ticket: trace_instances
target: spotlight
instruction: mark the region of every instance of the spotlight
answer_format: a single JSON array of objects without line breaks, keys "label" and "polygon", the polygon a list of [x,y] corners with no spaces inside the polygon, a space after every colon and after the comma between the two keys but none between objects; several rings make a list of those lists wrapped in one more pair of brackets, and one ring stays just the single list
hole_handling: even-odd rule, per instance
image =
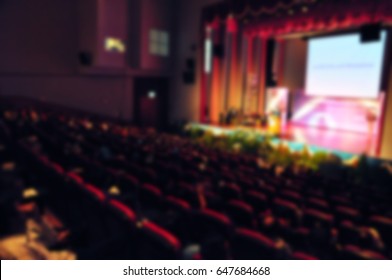
[{"label": "spotlight", "polygon": [[148,94],[148,98],[151,99],[155,99],[156,97],[156,92],[154,91],[149,91]]}]

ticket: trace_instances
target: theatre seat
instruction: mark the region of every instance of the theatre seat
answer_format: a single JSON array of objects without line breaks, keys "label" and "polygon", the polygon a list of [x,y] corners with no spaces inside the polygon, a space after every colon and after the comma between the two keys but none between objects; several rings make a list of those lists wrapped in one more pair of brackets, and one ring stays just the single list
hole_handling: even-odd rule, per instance
[{"label": "theatre seat", "polygon": [[311,188],[306,191],[306,195],[309,197],[312,197],[320,199],[325,199],[325,194],[323,190],[319,189],[318,189]]},{"label": "theatre seat", "polygon": [[136,237],[136,223],[137,217],[133,210],[121,202],[111,198],[107,203],[106,210],[98,213],[97,214],[102,222],[103,229],[96,229],[96,231],[92,233],[92,236],[99,234],[99,239],[95,238],[95,245],[87,257],[88,259],[92,257],[99,259],[132,259],[136,258],[135,252],[136,248],[134,241]]},{"label": "theatre seat", "polygon": [[130,174],[124,174],[120,175],[120,182],[126,186],[133,190],[137,188],[135,187],[138,187],[140,183],[137,177],[134,176]]},{"label": "theatre seat", "polygon": [[349,220],[358,222],[359,221],[361,216],[359,211],[355,209],[350,207],[339,206],[335,208],[335,216],[338,221]]},{"label": "theatre seat", "polygon": [[248,191],[245,195],[245,201],[251,205],[256,212],[258,212],[265,211],[268,207],[268,197],[264,194],[262,192],[256,191]]},{"label": "theatre seat", "polygon": [[137,245],[137,259],[144,260],[162,260],[179,259],[181,252],[181,244],[178,238],[167,230],[162,228],[154,223],[147,221],[143,221],[138,224],[138,236],[136,241]]},{"label": "theatre seat", "polygon": [[136,214],[127,206],[121,202],[117,200],[113,199],[112,198],[109,202],[110,207],[122,215],[123,215],[124,218],[132,223],[136,223],[137,217],[136,219]]},{"label": "theatre seat", "polygon": [[242,228],[238,228],[235,232],[233,239],[231,242],[231,246],[233,258],[237,260],[268,260],[279,259],[279,251],[276,246],[274,241],[269,238],[258,232]]},{"label": "theatre seat", "polygon": [[103,202],[106,200],[106,196],[103,191],[102,191],[95,186],[91,184],[83,184],[83,187],[94,197],[98,200],[98,201]]},{"label": "theatre seat", "polygon": [[260,190],[262,192],[268,196],[270,200],[271,199],[274,198],[276,194],[276,188],[268,184],[259,184],[256,189]]},{"label": "theatre seat", "polygon": [[334,195],[330,197],[330,201],[332,205],[333,204],[337,206],[342,206],[351,207],[352,203],[351,203],[350,199],[344,196],[336,195]]},{"label": "theatre seat", "polygon": [[145,206],[154,206],[159,208],[160,205],[162,201],[162,192],[159,188],[154,185],[150,184],[144,184],[140,187],[139,192],[140,196],[138,197],[141,199],[142,207]]},{"label": "theatre seat", "polygon": [[199,173],[197,171],[193,170],[188,170],[183,173],[182,179],[187,182],[192,183],[199,179],[200,178]]},{"label": "theatre seat", "polygon": [[350,221],[343,221],[339,226],[338,230],[338,234],[339,242],[342,244],[359,244],[361,237],[361,230]]},{"label": "theatre seat", "polygon": [[158,177],[155,171],[151,168],[146,168],[148,169],[144,169],[142,174],[144,182],[147,182],[151,184],[155,184],[158,183]]},{"label": "theatre seat", "polygon": [[323,199],[316,197],[309,197],[306,202],[306,207],[308,208],[312,208],[321,211],[329,211],[329,205],[327,201]]},{"label": "theatre seat", "polygon": [[[392,257],[392,218],[390,191],[388,180],[375,180],[368,184],[354,186],[347,177],[328,179],[319,172],[294,172],[287,170],[278,177],[272,169],[257,168],[257,155],[231,153],[223,150],[205,147],[188,139],[163,133],[155,133],[108,121],[108,129],[104,134],[99,121],[74,115],[64,118],[49,114],[38,123],[30,122],[28,109],[23,120],[8,124],[15,138],[11,149],[0,141],[0,187],[5,196],[0,206],[3,210],[5,204],[10,210],[14,202],[12,196],[19,197],[21,191],[32,185],[39,190],[46,207],[59,218],[70,233],[69,245],[79,253],[88,252],[79,256],[83,259],[181,259],[183,250],[198,259],[294,259],[303,260],[326,259],[383,259]],[[102,155],[102,147],[107,147],[112,155],[109,159]],[[204,187],[202,192],[206,203],[200,203],[199,188],[202,183]],[[1,217],[4,221],[9,211],[3,211]],[[208,158],[208,164],[200,166]],[[7,226],[13,223],[6,221]]]},{"label": "theatre seat", "polygon": [[227,184],[220,189],[219,192],[223,199],[229,200],[232,199],[239,199],[241,195],[241,188],[235,184]]},{"label": "theatre seat", "polygon": [[224,203],[226,200],[222,198],[219,194],[215,192],[210,190],[206,190],[205,192],[204,190],[204,197],[206,201],[207,205],[207,208],[218,211],[219,212],[224,210]]},{"label": "theatre seat", "polygon": [[222,241],[229,238],[233,226],[230,218],[223,214],[217,211],[209,209],[203,209],[201,210],[195,211],[188,221],[186,221],[187,227],[187,234],[190,241],[197,243],[202,243],[206,240],[210,238],[214,238],[217,236],[222,238]]},{"label": "theatre seat", "polygon": [[159,217],[156,221],[156,223],[167,229],[179,237],[182,241],[186,241],[185,237],[188,230],[187,223],[191,215],[192,208],[188,202],[180,198],[172,196],[163,197],[162,204],[160,210]]},{"label": "theatre seat", "polygon": [[197,207],[199,203],[196,191],[194,186],[191,184],[184,181],[180,181],[177,185],[176,187],[175,194],[177,196],[184,199],[189,202],[192,206]]},{"label": "theatre seat", "polygon": [[304,227],[301,227],[297,228],[291,228],[293,229],[287,231],[284,237],[290,244],[293,248],[293,249],[302,251],[307,252],[311,251],[310,240],[311,242],[311,233],[309,229]]},{"label": "theatre seat", "polygon": [[386,244],[388,246],[389,250],[392,250],[392,218],[387,217],[378,215],[377,215],[370,217],[369,221],[370,225],[374,227],[380,232],[382,239]]},{"label": "theatre seat", "polygon": [[292,258],[296,260],[317,260],[319,259],[315,257],[306,253],[301,252],[297,251],[292,254]]},{"label": "theatre seat", "polygon": [[191,206],[186,200],[172,196],[167,196],[165,199],[165,206],[169,209],[171,209],[181,211],[190,211],[192,207]]},{"label": "theatre seat", "polygon": [[56,173],[60,175],[64,175],[65,170],[64,169],[62,166],[57,163],[52,163],[52,168]]},{"label": "theatre seat", "polygon": [[304,212],[303,221],[304,225],[308,227],[313,227],[317,225],[321,225],[327,227],[329,227],[333,225],[334,219],[333,215],[326,213],[313,209],[306,209]]},{"label": "theatre seat", "polygon": [[238,200],[230,200],[227,204],[225,208],[228,215],[234,223],[238,226],[249,228],[254,228],[256,225],[256,221],[254,218],[254,212],[252,206],[248,204],[245,202]]},{"label": "theatre seat", "polygon": [[388,258],[387,257],[380,253],[374,251],[368,250],[363,249],[357,246],[351,245],[347,245],[342,248],[342,249],[338,250],[336,257],[336,259],[347,260],[385,260]]},{"label": "theatre seat", "polygon": [[292,224],[298,224],[300,219],[301,211],[298,206],[294,203],[283,199],[277,198],[276,198],[273,203],[274,203],[274,212],[277,216],[285,218],[291,221]]},{"label": "theatre seat", "polygon": [[137,176],[139,180],[143,180],[143,171],[139,165],[135,163],[131,162],[132,163],[127,163],[127,168],[128,166],[127,171],[128,171],[132,174],[136,175]]},{"label": "theatre seat", "polygon": [[256,184],[251,178],[256,176],[249,177],[245,176],[240,176],[242,177],[238,178],[238,182],[242,189],[245,190],[250,190],[254,189],[254,188]]},{"label": "theatre seat", "polygon": [[180,178],[181,174],[181,168],[178,166],[174,164],[166,162],[162,160],[160,160],[159,164],[158,162],[159,167],[162,167],[162,170],[168,174],[170,176],[178,180]]},{"label": "theatre seat", "polygon": [[296,203],[300,203],[303,199],[302,195],[300,193],[293,191],[287,190],[283,190],[285,191],[280,192],[279,197],[283,197],[282,198],[290,201]]},{"label": "theatre seat", "polygon": [[73,181],[79,184],[83,184],[84,181],[83,180],[78,174],[71,172],[69,173],[68,174],[68,178],[69,178]]}]

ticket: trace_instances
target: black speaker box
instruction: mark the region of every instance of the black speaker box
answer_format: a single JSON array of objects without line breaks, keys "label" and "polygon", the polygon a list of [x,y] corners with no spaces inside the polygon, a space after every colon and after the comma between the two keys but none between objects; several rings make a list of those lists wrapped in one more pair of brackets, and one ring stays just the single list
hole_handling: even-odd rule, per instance
[{"label": "black speaker box", "polygon": [[371,24],[363,25],[360,30],[361,38],[361,42],[363,43],[370,42],[379,41],[381,36],[381,24],[379,23],[375,24]]},{"label": "black speaker box", "polygon": [[187,58],[189,59],[186,59],[186,68],[189,70],[194,70],[195,68],[195,59],[191,58]]},{"label": "black speaker box", "polygon": [[91,66],[93,63],[93,57],[92,53],[88,52],[80,52],[78,56],[79,60],[79,63],[84,66]]},{"label": "black speaker box", "polygon": [[213,55],[214,57],[223,58],[224,56],[224,46],[221,44],[215,44],[213,47]]},{"label": "black speaker box", "polygon": [[184,84],[188,84],[188,85],[196,83],[195,82],[195,71],[191,70],[188,70],[183,72],[183,80]]}]

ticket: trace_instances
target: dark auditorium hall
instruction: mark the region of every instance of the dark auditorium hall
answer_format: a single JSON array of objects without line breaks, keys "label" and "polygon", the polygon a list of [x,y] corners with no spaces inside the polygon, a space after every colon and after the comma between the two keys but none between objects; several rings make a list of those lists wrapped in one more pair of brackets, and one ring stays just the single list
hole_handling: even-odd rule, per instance
[{"label": "dark auditorium hall", "polygon": [[0,260],[354,260],[392,260],[392,1],[387,0],[71,0],[0,0]]}]

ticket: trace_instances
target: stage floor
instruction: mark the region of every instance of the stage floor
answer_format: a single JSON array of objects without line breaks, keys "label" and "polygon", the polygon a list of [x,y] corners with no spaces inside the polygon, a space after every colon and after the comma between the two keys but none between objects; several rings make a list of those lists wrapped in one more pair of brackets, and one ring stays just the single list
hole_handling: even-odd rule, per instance
[{"label": "stage floor", "polygon": [[[291,149],[296,150],[302,150],[305,144],[313,150],[324,150],[334,152],[344,159],[350,158],[354,155],[358,155],[364,153],[371,157],[378,157],[378,148],[379,142],[376,136],[370,136],[369,134],[319,128],[288,123],[286,126],[284,126],[279,137],[274,137],[273,143],[277,144],[283,140],[288,142]],[[194,124],[200,128],[213,131],[214,133],[225,134],[239,130],[249,131],[264,135],[268,135],[268,132],[260,128],[256,128],[239,126],[222,126],[216,125]]]},{"label": "stage floor", "polygon": [[377,135],[371,135],[363,133],[358,133],[347,131],[335,130],[290,124],[288,124],[282,132],[281,138],[286,140],[324,148],[331,150],[355,154],[360,154],[364,153],[372,157],[378,157],[378,147],[379,143]]}]

